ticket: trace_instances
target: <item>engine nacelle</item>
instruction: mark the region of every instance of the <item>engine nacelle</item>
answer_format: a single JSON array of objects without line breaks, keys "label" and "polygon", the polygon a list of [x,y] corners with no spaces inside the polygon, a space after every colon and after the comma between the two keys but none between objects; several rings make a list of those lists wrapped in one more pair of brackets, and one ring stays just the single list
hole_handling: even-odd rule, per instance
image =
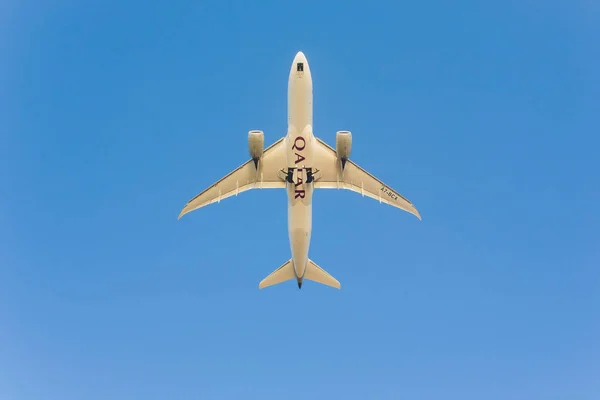
[{"label": "engine nacelle", "polygon": [[350,156],[351,152],[352,140],[352,136],[350,131],[338,131],[336,134],[336,151],[337,157],[341,160],[342,164],[342,168],[344,168],[346,162]]},{"label": "engine nacelle", "polygon": [[256,164],[263,154],[264,150],[264,135],[263,131],[257,130],[251,130],[248,134],[248,145],[250,156],[254,160]]}]

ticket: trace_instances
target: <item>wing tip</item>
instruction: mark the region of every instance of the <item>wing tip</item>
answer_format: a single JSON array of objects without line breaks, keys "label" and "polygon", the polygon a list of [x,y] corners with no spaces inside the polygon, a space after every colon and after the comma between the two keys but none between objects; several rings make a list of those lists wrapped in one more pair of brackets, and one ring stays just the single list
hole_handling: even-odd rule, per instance
[{"label": "wing tip", "polygon": [[184,207],[180,213],[177,218],[177,220],[179,220],[186,214],[191,210],[186,209],[188,208],[186,207],[188,206]]},{"label": "wing tip", "polygon": [[421,222],[422,220],[422,218],[420,214],[416,208],[417,207],[412,206],[412,211],[411,213],[417,217]]}]

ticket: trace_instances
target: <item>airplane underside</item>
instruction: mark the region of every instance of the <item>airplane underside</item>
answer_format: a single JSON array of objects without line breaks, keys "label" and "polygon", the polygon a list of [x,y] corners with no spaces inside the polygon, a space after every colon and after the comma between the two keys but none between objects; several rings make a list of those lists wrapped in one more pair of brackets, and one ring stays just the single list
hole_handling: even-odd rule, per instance
[{"label": "airplane underside", "polygon": [[421,219],[420,214],[411,202],[377,178],[350,160],[352,137],[351,131],[337,131],[335,139],[335,149],[314,135],[312,123],[312,77],[306,58],[302,52],[297,52],[291,67],[288,83],[288,134],[264,149],[264,132],[259,130],[248,131],[248,147],[250,159],[189,201],[180,213],[179,218],[194,210],[252,189],[286,189],[288,200],[288,226],[292,257],[259,283],[259,289],[295,279],[300,289],[305,279],[340,289],[341,285],[336,279],[311,260],[308,256],[312,226],[312,195],[315,189],[345,189],[406,211]]}]

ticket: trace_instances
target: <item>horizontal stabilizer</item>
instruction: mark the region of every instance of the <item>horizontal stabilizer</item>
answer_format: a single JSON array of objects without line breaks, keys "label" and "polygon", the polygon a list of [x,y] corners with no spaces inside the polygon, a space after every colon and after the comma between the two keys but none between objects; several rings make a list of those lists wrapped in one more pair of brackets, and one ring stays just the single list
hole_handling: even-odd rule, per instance
[{"label": "horizontal stabilizer", "polygon": [[260,282],[259,289],[260,289],[277,284],[296,278],[293,266],[292,260],[290,259]]},{"label": "horizontal stabilizer", "polygon": [[311,260],[309,259],[307,263],[306,273],[305,271],[304,279],[310,280],[325,285],[336,288],[341,289],[340,283],[332,276],[324,270]]}]

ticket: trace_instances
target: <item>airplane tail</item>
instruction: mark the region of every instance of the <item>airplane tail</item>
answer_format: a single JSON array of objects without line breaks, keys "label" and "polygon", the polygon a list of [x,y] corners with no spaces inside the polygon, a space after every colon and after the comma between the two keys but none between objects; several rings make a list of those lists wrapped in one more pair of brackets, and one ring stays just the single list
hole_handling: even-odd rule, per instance
[{"label": "airplane tail", "polygon": [[311,260],[309,258],[307,265],[307,267],[304,278],[318,283],[339,289],[341,289],[340,282]]},{"label": "airplane tail", "polygon": [[296,278],[291,258],[285,263],[278,268],[265,278],[259,283],[259,289],[260,289],[277,284]]},{"label": "airplane tail", "polygon": [[[295,278],[297,279],[291,258],[259,283],[259,289],[260,289],[287,281]],[[339,289],[341,289],[340,283],[333,277],[311,260],[309,259],[307,263],[307,267],[305,272],[304,279],[310,280],[318,283]],[[298,285],[300,289],[302,283],[302,279],[298,279]]]}]

